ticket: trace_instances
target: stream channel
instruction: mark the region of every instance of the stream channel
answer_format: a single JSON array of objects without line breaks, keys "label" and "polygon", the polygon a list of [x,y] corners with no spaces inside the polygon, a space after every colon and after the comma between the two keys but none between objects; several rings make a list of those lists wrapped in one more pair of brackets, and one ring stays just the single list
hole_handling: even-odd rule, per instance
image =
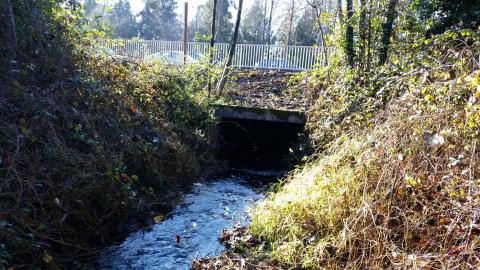
[{"label": "stream channel", "polygon": [[276,172],[261,172],[244,172],[206,182],[196,183],[191,193],[184,196],[183,203],[177,206],[168,219],[155,225],[148,231],[142,230],[132,233],[121,243],[105,249],[98,260],[99,269],[105,270],[110,269],[118,270],[137,269],[153,270],[160,269],[177,270],[190,269],[192,263],[195,258],[217,255],[224,250],[218,239],[223,229],[227,229],[239,225],[247,225],[250,221],[249,210],[256,202],[264,197],[260,183],[272,182],[278,178],[280,173]]}]

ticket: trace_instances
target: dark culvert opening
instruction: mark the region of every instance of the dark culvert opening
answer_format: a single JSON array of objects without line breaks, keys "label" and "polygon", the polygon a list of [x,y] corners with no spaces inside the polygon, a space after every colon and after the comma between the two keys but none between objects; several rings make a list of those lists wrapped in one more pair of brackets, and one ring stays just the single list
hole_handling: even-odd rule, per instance
[{"label": "dark culvert opening", "polygon": [[221,118],[218,127],[218,135],[219,157],[227,161],[232,168],[243,169],[267,169],[278,170],[285,169],[288,163],[286,158],[297,141],[300,134],[304,133],[304,124],[243,119],[231,118]]}]

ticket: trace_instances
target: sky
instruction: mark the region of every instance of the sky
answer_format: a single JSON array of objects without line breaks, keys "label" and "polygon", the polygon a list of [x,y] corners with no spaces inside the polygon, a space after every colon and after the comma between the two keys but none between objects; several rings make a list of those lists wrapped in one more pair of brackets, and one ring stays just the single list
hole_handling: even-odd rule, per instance
[{"label": "sky", "polygon": [[[183,17],[183,7],[185,2],[188,2],[189,6],[189,17],[192,18],[196,13],[197,7],[205,3],[208,0],[176,0],[179,10],[177,10],[177,12],[182,19]],[[131,6],[134,13],[138,13],[139,12],[143,9],[144,5],[144,0],[129,0]],[[254,0],[244,0],[244,9],[248,8],[252,4]],[[234,1],[238,3],[238,0]]]}]

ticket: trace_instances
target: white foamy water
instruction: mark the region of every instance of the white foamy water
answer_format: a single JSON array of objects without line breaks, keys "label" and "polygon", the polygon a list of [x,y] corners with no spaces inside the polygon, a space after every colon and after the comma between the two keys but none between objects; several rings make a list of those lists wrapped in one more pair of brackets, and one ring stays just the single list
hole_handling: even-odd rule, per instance
[{"label": "white foamy water", "polygon": [[[175,208],[170,219],[154,225],[152,231],[139,231],[131,234],[120,244],[106,249],[98,261],[101,269],[114,269],[118,270],[137,269],[173,269],[177,270],[190,269],[192,263],[195,258],[216,255],[223,251],[223,246],[219,243],[218,238],[222,230],[238,225],[246,225],[250,222],[248,210],[255,202],[263,197],[242,181],[242,177],[230,177],[206,184],[195,184],[192,193],[185,196],[183,203]],[[181,238],[178,244],[176,240],[177,234]]]}]

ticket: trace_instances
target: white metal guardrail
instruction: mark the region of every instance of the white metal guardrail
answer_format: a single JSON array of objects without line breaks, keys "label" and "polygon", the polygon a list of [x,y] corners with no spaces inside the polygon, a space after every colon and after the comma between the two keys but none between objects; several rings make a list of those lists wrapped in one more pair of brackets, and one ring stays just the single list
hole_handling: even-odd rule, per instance
[{"label": "white metal guardrail", "polygon": [[[297,71],[309,70],[317,66],[321,66],[325,65],[325,54],[322,48],[314,46],[293,46],[271,45],[247,44],[237,44],[232,65],[241,68],[273,69],[292,70],[299,70]],[[184,43],[180,41],[135,40],[103,40],[100,45],[111,50],[116,54],[123,55],[143,60],[156,59],[165,61],[171,64],[183,64],[183,51]],[[210,48],[208,43],[192,42],[187,42],[189,58],[188,63],[195,62],[207,57]],[[228,54],[229,44],[225,43],[216,43],[214,49],[214,63],[223,63]],[[327,47],[327,58],[332,52],[332,48]]]}]

